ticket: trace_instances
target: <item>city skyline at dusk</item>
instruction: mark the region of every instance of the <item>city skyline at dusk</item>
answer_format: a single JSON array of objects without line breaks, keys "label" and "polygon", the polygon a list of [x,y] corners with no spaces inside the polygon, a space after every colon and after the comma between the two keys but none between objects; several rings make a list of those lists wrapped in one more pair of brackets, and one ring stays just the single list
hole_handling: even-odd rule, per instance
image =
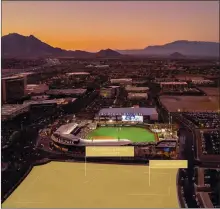
[{"label": "city skyline at dusk", "polygon": [[15,32],[27,36],[32,34],[43,41],[55,47],[71,50],[78,50],[97,51],[101,49],[109,48],[114,49],[139,49],[147,47],[149,45],[158,45],[163,44],[177,40],[204,41],[211,41],[219,42],[219,5],[218,1],[176,2],[162,2],[158,1],[152,2],[96,2],[85,2],[69,1],[64,2],[60,1],[36,2],[16,2],[4,1],[2,4],[2,35]]}]

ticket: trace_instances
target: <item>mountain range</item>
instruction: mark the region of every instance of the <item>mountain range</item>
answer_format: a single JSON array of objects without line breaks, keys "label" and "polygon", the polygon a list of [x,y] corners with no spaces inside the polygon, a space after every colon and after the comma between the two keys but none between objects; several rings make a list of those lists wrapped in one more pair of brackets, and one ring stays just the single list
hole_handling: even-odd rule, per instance
[{"label": "mountain range", "polygon": [[2,57],[11,58],[11,57],[16,58],[20,57],[24,58],[29,57],[63,57],[86,58],[117,58],[124,55],[132,55],[139,56],[137,55],[146,56],[166,56],[173,57],[173,54],[179,58],[194,56],[199,57],[219,57],[219,46],[220,46],[218,42],[203,42],[182,40],[169,43],[163,45],[149,46],[143,49],[125,50],[111,50],[113,49],[100,50],[99,52],[93,53],[85,51],[76,50],[74,51],[53,47],[43,42],[34,36],[32,35],[28,36],[24,36],[16,33],[12,33],[1,37],[2,45]]},{"label": "mountain range", "polygon": [[174,53],[178,53],[188,57],[194,56],[203,57],[219,57],[220,46],[219,42],[214,42],[196,41],[178,40],[180,41],[176,41],[169,43],[163,45],[149,46],[143,49],[127,50],[117,50],[118,52],[122,54],[133,55],[149,55],[164,56],[168,56]]},{"label": "mountain range", "polygon": [[56,48],[51,46],[46,43],[43,42],[34,36],[32,35],[28,36],[24,36],[16,33],[12,33],[1,37],[2,47],[2,57],[9,58],[13,57],[14,58],[24,58],[49,57],[64,57],[85,58],[90,58],[96,57],[103,58],[123,56],[120,53],[110,49],[102,50],[96,53],[94,53],[78,50],[73,51],[69,50],[65,50],[60,48]]}]

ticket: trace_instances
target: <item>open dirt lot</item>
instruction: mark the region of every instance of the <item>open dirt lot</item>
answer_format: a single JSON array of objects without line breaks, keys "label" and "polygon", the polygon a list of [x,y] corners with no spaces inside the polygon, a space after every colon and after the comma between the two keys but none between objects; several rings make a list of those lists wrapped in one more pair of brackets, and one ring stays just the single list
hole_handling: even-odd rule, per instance
[{"label": "open dirt lot", "polygon": [[201,87],[198,89],[200,89],[205,92],[208,96],[219,96],[219,88],[215,87]]},{"label": "open dirt lot", "polygon": [[2,208],[88,208],[150,208],[175,208],[179,207],[176,188],[176,179],[177,169],[151,169],[149,174],[149,166],[143,166],[122,165],[104,164],[76,163],[68,162],[54,162],[41,166],[36,166],[21,184],[3,204]]}]

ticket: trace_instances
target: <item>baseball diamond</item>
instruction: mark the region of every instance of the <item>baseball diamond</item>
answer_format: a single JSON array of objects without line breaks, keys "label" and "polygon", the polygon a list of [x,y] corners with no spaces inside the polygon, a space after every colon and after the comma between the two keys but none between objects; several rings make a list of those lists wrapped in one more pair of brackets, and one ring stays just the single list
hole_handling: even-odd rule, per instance
[{"label": "baseball diamond", "polygon": [[134,127],[100,127],[96,129],[89,133],[88,138],[91,139],[128,139],[132,141],[133,142],[152,142],[156,141],[155,134],[151,132],[147,129],[146,128]]}]

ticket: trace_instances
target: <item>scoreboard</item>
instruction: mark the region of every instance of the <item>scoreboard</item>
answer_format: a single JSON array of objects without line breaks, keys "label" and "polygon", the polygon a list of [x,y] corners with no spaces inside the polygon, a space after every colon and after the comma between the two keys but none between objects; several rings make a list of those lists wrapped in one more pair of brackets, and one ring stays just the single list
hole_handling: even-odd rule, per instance
[{"label": "scoreboard", "polygon": [[128,114],[130,115],[122,115],[122,121],[123,121],[127,122],[125,121],[130,122],[128,121],[133,122],[143,122],[143,116],[138,115],[134,115],[130,114],[132,115]]}]

